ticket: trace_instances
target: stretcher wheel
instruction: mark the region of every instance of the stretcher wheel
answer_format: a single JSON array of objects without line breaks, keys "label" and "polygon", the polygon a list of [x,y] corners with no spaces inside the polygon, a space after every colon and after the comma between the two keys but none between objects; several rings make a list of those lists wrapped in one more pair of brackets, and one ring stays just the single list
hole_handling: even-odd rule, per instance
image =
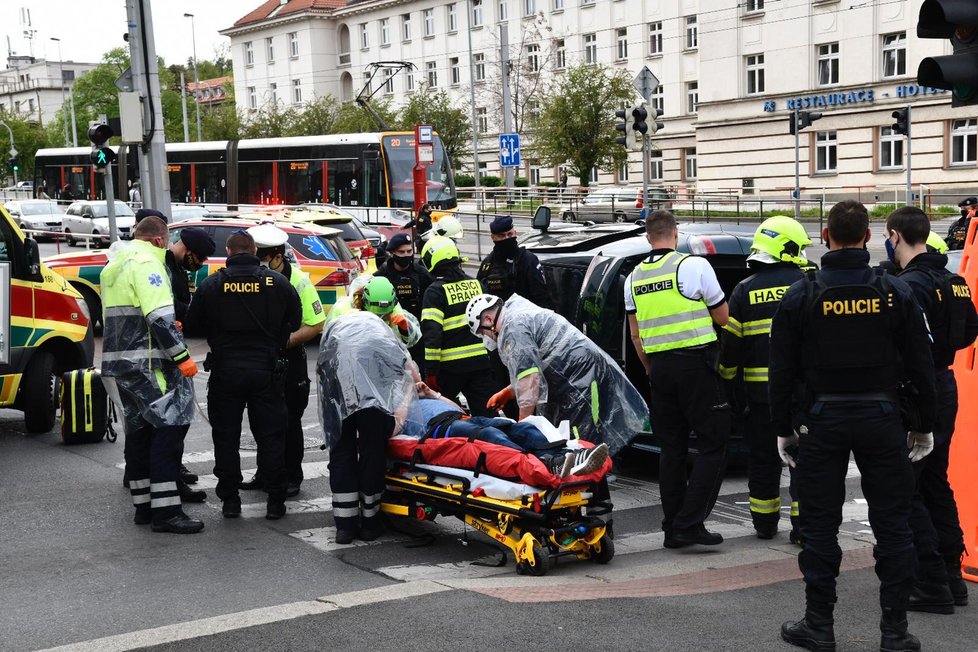
[{"label": "stretcher wheel", "polygon": [[531,566],[528,562],[518,562],[516,566],[517,574],[524,575],[542,576],[547,573],[553,563],[548,551],[538,542],[534,541],[532,545],[532,549],[535,565]]},{"label": "stretcher wheel", "polygon": [[600,549],[592,548],[591,555],[591,560],[598,564],[607,564],[613,559],[615,552],[614,542],[606,533],[598,542]]}]

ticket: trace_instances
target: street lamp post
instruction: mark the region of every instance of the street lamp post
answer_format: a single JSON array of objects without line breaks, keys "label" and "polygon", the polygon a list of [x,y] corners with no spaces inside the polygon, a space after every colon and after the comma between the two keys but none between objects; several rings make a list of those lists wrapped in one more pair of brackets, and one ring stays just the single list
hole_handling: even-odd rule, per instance
[{"label": "street lamp post", "polygon": [[202,139],[202,133],[200,111],[199,96],[200,90],[198,72],[198,62],[196,49],[194,14],[188,13],[184,13],[184,18],[190,18],[192,27],[192,36],[193,50],[195,91],[194,95],[195,99],[195,107],[197,134],[197,139],[199,143]]},{"label": "street lamp post", "polygon": [[61,39],[52,37],[51,41],[57,42],[59,54],[59,69],[61,77],[62,108],[63,116],[65,140],[65,146],[67,147],[70,142],[69,137],[68,114],[68,110],[65,92],[63,68],[63,59],[61,47]]}]

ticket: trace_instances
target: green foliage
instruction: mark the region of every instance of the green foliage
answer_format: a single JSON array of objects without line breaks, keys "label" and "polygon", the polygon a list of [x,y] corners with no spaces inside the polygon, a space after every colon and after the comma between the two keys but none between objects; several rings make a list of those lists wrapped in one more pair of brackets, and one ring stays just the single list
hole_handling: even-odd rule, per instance
[{"label": "green foliage", "polygon": [[331,96],[326,96],[307,103],[294,122],[291,135],[318,135],[336,133],[335,128],[339,115],[340,107],[336,99]]},{"label": "green foliage", "polygon": [[[3,111],[0,115],[2,119],[10,128],[13,134],[14,146],[18,151],[17,159],[19,164],[18,180],[27,180],[32,178],[34,169],[34,158],[37,150],[48,146],[48,132],[36,123],[17,116],[10,115]],[[5,129],[0,128],[0,162],[0,175],[13,177],[13,169],[8,163],[10,146],[9,135]],[[64,138],[63,123],[58,123],[59,130],[58,139],[59,144]]]},{"label": "green foliage", "polygon": [[502,178],[497,176],[487,175],[481,177],[480,180],[483,187],[498,187],[502,186],[504,182]]},{"label": "green foliage", "polygon": [[567,163],[568,175],[579,177],[582,185],[588,185],[590,169],[596,166],[610,171],[625,161],[627,153],[616,141],[614,111],[623,104],[634,100],[635,92],[629,74],[622,70],[612,71],[603,66],[583,65],[568,70],[557,78],[539,99],[540,112],[530,125],[533,135],[533,142],[529,149],[533,156],[549,166]]},{"label": "green foliage", "polygon": [[529,186],[529,180],[525,177],[518,177],[514,179],[514,187],[522,187],[524,188]]},{"label": "green foliage", "polygon": [[416,124],[431,124],[440,137],[452,164],[457,169],[463,154],[471,152],[471,147],[467,144],[471,136],[471,127],[464,111],[454,106],[448,94],[443,90],[434,90],[423,84],[419,90],[411,96],[399,116],[400,126],[406,130],[413,130]]},{"label": "green foliage", "polygon": [[457,188],[469,188],[475,186],[475,177],[471,175],[458,173],[454,175],[455,183]]},{"label": "green foliage", "polygon": [[[376,132],[381,130],[375,118],[364,108],[353,102],[348,102],[340,105],[334,128],[332,133],[349,133]],[[370,102],[373,108],[389,126],[394,126],[398,124],[396,112],[391,106],[391,98],[386,98],[378,102]]]}]

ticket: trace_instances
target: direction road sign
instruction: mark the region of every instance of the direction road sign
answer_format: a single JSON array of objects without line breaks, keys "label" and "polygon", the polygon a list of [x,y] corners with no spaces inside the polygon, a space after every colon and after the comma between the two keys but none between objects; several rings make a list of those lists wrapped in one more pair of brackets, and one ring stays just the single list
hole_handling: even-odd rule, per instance
[{"label": "direction road sign", "polygon": [[659,86],[659,81],[647,66],[637,74],[633,81],[634,86],[647,103],[652,101],[652,95]]},{"label": "direction road sign", "polygon": [[520,144],[519,134],[513,133],[509,134],[499,134],[500,165],[503,167],[517,167],[521,165]]}]

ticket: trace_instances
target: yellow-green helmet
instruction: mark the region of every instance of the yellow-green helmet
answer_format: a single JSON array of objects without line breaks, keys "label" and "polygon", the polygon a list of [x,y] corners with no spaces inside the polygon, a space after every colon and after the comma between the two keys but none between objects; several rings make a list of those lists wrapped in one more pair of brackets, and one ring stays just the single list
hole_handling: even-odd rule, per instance
[{"label": "yellow-green helmet", "polygon": [[789,216],[772,216],[761,223],[755,233],[751,247],[752,251],[766,253],[783,262],[792,263],[801,267],[808,264],[807,258],[803,254],[803,250],[812,243],[804,227],[796,220]]},{"label": "yellow-green helmet", "polygon": [[372,278],[368,284],[364,287],[362,298],[362,304],[365,310],[381,316],[385,315],[393,311],[397,304],[397,301],[394,288],[391,282],[385,277],[376,276]]},{"label": "yellow-green helmet", "polygon": [[945,254],[947,253],[948,249],[946,241],[937,233],[931,230],[926,241],[928,251]]},{"label": "yellow-green helmet", "polygon": [[455,242],[449,238],[441,236],[430,239],[423,247],[421,253],[421,262],[430,273],[438,264],[445,261],[454,260],[461,260],[461,255]]}]

